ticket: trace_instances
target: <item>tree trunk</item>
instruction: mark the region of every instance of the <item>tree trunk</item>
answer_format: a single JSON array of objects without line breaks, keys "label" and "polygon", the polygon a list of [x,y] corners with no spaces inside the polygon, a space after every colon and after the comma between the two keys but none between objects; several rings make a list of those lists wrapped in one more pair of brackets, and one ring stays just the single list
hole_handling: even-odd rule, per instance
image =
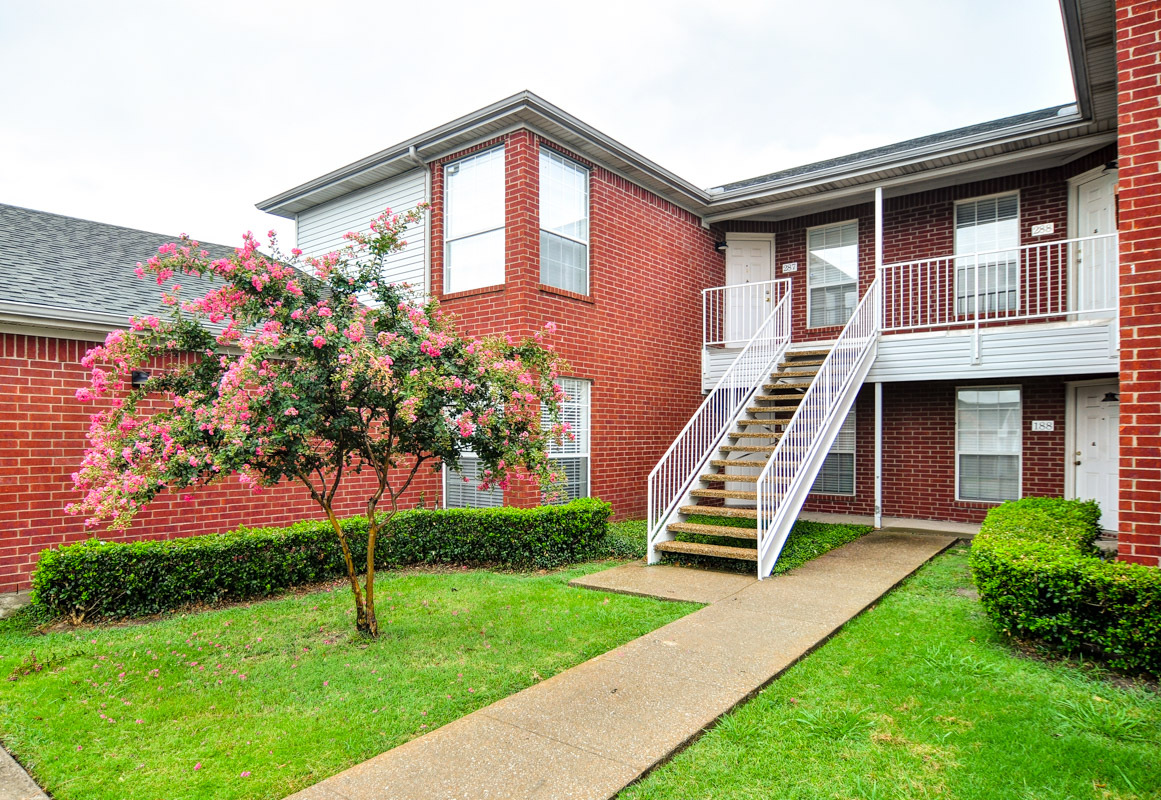
[{"label": "tree trunk", "polygon": [[322,499],[318,499],[339,540],[343,554],[349,580],[355,601],[356,613],[356,627],[358,632],[373,636],[377,634],[377,624],[374,628],[374,633],[368,619],[367,608],[359,584],[347,538],[329,503]]}]

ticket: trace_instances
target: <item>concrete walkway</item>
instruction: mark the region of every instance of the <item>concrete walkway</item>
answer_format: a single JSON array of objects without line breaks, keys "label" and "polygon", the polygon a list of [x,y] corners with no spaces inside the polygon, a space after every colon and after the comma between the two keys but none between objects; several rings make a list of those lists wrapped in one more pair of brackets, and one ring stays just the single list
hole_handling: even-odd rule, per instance
[{"label": "concrete walkway", "polygon": [[737,704],[744,701],[954,541],[956,536],[889,532],[874,533],[816,559],[789,574],[759,582],[746,576],[669,567],[623,566],[574,581],[576,585],[605,590],[708,602],[706,607],[620,647],[380,755],[294,795],[292,800],[347,800],[509,798],[609,798],[683,746]]}]

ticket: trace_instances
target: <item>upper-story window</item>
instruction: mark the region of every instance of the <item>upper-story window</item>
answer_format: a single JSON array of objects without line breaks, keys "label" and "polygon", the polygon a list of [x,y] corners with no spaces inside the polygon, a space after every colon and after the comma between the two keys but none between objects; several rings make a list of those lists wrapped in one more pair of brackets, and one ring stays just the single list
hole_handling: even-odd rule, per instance
[{"label": "upper-story window", "polygon": [[445,167],[445,234],[444,293],[450,293],[500,284],[505,281],[505,204],[504,147],[496,147],[453,162]]},{"label": "upper-story window", "polygon": [[553,151],[541,148],[539,163],[540,201],[540,283],[580,294],[588,294],[589,190],[589,170]]},{"label": "upper-story window", "polygon": [[1019,205],[1017,193],[959,202],[955,205],[956,314],[974,314],[978,309],[981,313],[1012,312],[1017,311],[1019,270]]},{"label": "upper-story window", "polygon": [[844,326],[854,312],[858,302],[858,226],[856,221],[808,229],[807,238],[808,327]]}]

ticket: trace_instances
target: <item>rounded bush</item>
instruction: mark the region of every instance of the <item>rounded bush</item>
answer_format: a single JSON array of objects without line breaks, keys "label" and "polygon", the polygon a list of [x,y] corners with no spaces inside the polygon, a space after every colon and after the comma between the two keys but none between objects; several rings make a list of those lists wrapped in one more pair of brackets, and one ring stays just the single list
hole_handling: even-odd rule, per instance
[{"label": "rounded bush", "polygon": [[990,511],[971,546],[970,565],[986,613],[1002,631],[1016,636],[1038,639],[1065,652],[1085,652],[1103,657],[1113,667],[1161,675],[1161,569],[1102,559],[1093,544],[1099,533],[1100,508],[1093,502],[1044,498],[1029,498],[1003,504]]}]

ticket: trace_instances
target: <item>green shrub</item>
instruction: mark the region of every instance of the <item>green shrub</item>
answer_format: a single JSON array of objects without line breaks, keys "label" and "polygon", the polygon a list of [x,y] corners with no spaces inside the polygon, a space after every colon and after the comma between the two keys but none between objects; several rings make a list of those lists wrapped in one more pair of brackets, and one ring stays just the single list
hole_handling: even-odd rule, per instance
[{"label": "green shrub", "polygon": [[1100,509],[1093,502],[1040,498],[1031,498],[1004,504],[990,511],[971,547],[970,563],[984,608],[995,624],[1007,633],[1040,640],[1065,652],[1086,652],[1099,655],[1117,668],[1161,674],[1161,569],[1101,559],[1092,544],[1099,532]]},{"label": "green shrub", "polygon": [[[42,552],[33,578],[34,602],[49,615],[83,618],[141,616],[188,605],[258,597],[346,574],[337,537],[327,521],[307,521],[285,528],[241,529],[227,533],[162,541],[110,542],[91,540]],[[382,534],[376,544],[376,566],[384,568],[423,564],[495,565],[518,568],[553,568],[601,553],[611,506],[598,500],[584,499],[564,505],[527,509],[509,508],[404,511],[394,518],[390,535]],[[366,562],[367,519],[358,517],[342,521],[357,564]]]}]

